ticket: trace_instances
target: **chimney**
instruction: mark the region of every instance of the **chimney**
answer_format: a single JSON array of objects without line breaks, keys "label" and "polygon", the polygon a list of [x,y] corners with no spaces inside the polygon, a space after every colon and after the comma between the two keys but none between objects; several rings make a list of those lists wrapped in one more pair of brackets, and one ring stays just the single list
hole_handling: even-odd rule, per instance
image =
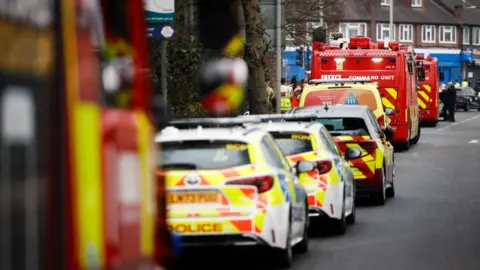
[{"label": "chimney", "polygon": [[460,19],[458,20],[462,20],[463,8],[464,7],[456,5],[455,7],[454,5],[455,18]]},{"label": "chimney", "polygon": [[377,14],[378,6],[380,5],[380,1],[372,0],[374,1],[369,1],[370,5],[369,9],[370,13],[370,18],[371,18],[370,22],[370,26],[368,30],[367,34],[371,39],[376,41],[376,28]]}]

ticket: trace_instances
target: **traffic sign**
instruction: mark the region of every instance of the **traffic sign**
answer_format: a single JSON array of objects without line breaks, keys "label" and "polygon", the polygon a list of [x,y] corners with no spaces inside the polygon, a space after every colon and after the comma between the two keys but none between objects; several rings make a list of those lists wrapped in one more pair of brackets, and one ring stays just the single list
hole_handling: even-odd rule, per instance
[{"label": "traffic sign", "polygon": [[350,105],[358,105],[359,103],[354,94],[351,92],[348,96],[345,102],[345,104]]},{"label": "traffic sign", "polygon": [[168,39],[172,37],[174,33],[174,29],[169,25],[149,25],[147,28],[147,37],[151,38],[160,39]]}]

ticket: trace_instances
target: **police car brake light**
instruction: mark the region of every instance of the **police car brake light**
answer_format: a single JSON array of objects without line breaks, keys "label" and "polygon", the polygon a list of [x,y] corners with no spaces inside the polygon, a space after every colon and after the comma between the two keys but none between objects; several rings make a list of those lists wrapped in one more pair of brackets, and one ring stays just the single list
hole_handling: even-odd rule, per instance
[{"label": "police car brake light", "polygon": [[328,173],[332,168],[332,164],[330,160],[319,160],[321,161],[317,161],[316,164],[318,172],[318,175],[320,175]]},{"label": "police car brake light", "polygon": [[243,177],[241,178],[228,180],[226,183],[228,185],[244,185],[253,186],[257,187],[258,193],[263,193],[271,189],[273,185],[274,179],[274,177],[270,175],[260,175],[262,176]]}]

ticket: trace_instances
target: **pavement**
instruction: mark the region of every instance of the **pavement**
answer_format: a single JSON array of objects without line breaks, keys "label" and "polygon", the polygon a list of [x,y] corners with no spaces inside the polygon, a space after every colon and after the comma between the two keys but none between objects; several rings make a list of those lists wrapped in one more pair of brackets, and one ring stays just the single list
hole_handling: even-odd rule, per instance
[{"label": "pavement", "polygon": [[[310,253],[295,256],[293,269],[298,270],[334,269],[339,270],[449,270],[453,269],[474,270],[480,269],[480,115],[477,110],[468,112],[456,112],[456,123],[442,122],[435,128],[423,128],[419,143],[411,147],[409,151],[396,153],[396,197],[387,201],[384,206],[363,206],[358,208],[356,224],[350,227],[344,236],[323,236],[310,238]],[[223,257],[231,262],[228,266],[243,264],[250,269],[262,261],[267,265],[268,258],[260,257],[255,258],[235,251],[231,257]],[[214,262],[221,259],[219,251],[208,251],[205,257],[211,269]],[[199,260],[193,259],[197,269]]]}]

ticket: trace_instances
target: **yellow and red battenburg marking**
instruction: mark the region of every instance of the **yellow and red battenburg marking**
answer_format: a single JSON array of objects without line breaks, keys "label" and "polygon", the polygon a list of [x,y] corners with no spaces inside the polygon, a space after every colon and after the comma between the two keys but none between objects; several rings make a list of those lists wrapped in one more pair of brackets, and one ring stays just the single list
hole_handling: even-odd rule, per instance
[{"label": "yellow and red battenburg marking", "polygon": [[335,136],[334,138],[343,154],[347,148],[357,148],[362,151],[362,157],[354,160],[350,160],[349,163],[350,166],[354,172],[354,176],[356,179],[360,178],[365,179],[369,179],[375,177],[375,171],[376,151],[368,151],[364,149],[361,145],[362,141],[371,141],[370,136]]}]

